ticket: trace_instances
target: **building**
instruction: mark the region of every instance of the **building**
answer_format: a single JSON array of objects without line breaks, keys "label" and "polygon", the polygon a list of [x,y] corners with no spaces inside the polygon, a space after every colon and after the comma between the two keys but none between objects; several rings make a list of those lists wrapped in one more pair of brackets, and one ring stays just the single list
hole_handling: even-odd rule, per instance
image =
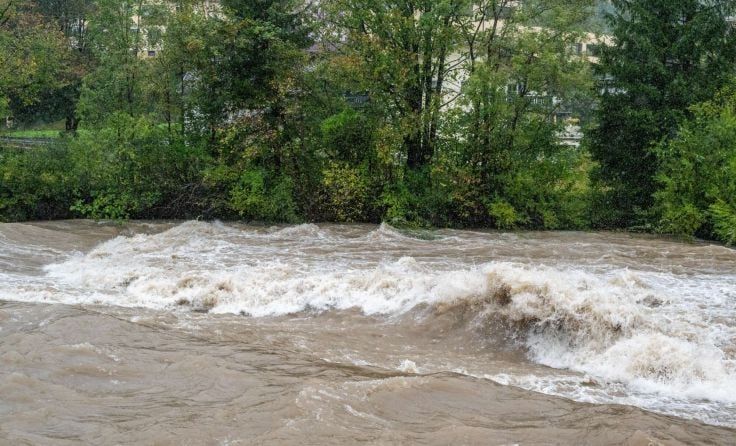
[{"label": "building", "polygon": [[[131,17],[131,32],[140,33],[139,38],[137,52],[138,57],[145,58],[155,58],[163,49],[162,42],[162,38],[166,31],[166,26],[158,17],[160,16],[159,11],[163,9],[171,11],[177,10],[178,6],[176,2],[169,0],[145,0],[141,11]],[[219,0],[199,0],[194,7],[195,11],[205,16],[219,16],[223,12]],[[131,50],[136,51],[135,47]]]}]

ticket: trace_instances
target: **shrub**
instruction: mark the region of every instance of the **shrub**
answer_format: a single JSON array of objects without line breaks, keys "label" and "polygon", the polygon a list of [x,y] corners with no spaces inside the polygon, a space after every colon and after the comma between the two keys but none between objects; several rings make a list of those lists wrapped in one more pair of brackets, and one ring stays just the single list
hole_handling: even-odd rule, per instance
[{"label": "shrub", "polygon": [[496,227],[500,229],[511,229],[515,228],[520,220],[520,218],[515,209],[515,208],[508,203],[502,200],[497,200],[489,205],[488,210],[490,216],[493,217]]},{"label": "shrub", "polygon": [[45,147],[38,147],[31,149],[17,149],[5,148],[0,150],[0,221],[66,218],[72,216],[70,209],[73,199],[73,192],[77,186],[76,177],[73,173],[74,169],[66,143],[64,141]]},{"label": "shrub", "polygon": [[243,218],[253,220],[287,222],[294,222],[298,221],[293,195],[293,184],[288,177],[278,177],[271,181],[267,180],[267,173],[261,169],[253,169],[243,172],[230,192],[230,207]]},{"label": "shrub", "polygon": [[374,137],[373,130],[365,116],[352,109],[347,109],[324,120],[321,126],[321,142],[322,146],[332,158],[350,162],[354,164],[360,164],[372,151]]},{"label": "shrub", "polygon": [[659,231],[681,235],[713,238],[729,243],[734,243],[734,230],[736,202],[736,85],[723,91],[713,100],[693,107],[694,118],[682,124],[676,138],[659,145],[656,151],[660,164],[657,178],[659,188],[655,194],[656,210],[659,216]]},{"label": "shrub", "polygon": [[123,113],[115,113],[101,128],[83,132],[70,144],[75,173],[80,182],[77,199],[73,208],[84,216],[97,219],[113,219],[193,216],[200,206],[195,193],[201,182],[201,172],[208,163],[208,157],[198,146],[192,145],[170,133],[147,117],[132,117]]},{"label": "shrub", "polygon": [[710,215],[713,220],[714,232],[717,237],[728,244],[736,244],[736,208],[720,200],[710,206]]},{"label": "shrub", "polygon": [[364,170],[358,167],[353,167],[345,163],[331,162],[323,172],[323,186],[326,197],[326,214],[332,219],[343,222],[365,221],[368,206],[368,181]]}]

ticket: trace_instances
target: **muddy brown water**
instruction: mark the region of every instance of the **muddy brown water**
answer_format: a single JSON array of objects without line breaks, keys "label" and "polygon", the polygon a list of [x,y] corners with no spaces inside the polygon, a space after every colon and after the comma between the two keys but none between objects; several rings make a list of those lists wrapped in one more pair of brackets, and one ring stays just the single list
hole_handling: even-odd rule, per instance
[{"label": "muddy brown water", "polygon": [[0,444],[58,445],[97,444],[195,445],[452,444],[484,445],[579,444],[736,444],[736,272],[736,252],[722,246],[608,233],[509,233],[460,231],[402,232],[386,226],[348,225],[265,227],[204,222],[107,224],[84,221],[0,225]]}]

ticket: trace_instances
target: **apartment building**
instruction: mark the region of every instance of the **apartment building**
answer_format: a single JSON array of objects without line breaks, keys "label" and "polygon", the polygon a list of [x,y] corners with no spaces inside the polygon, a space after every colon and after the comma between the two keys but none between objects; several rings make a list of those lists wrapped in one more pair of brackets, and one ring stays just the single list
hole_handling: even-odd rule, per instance
[{"label": "apartment building", "polygon": [[[583,136],[579,118],[575,116],[573,112],[565,108],[565,104],[557,97],[544,91],[527,91],[526,86],[518,84],[511,80],[505,87],[508,100],[512,101],[516,95],[523,93],[532,105],[551,109],[550,117],[557,123],[563,124],[563,129],[559,134],[560,139],[563,144],[578,147]],[[501,34],[506,26],[513,20],[514,14],[519,13],[519,9],[524,7],[524,0],[501,0],[496,6],[491,13],[476,10],[468,11],[469,16],[484,17],[484,22],[476,22],[477,28],[482,31],[490,31]],[[611,37],[604,34],[592,32],[586,32],[579,36],[577,42],[571,45],[568,52],[569,58],[578,58],[593,64],[598,63],[602,46],[611,44]],[[458,95],[469,74],[461,71],[455,75],[455,79],[447,84],[447,96]],[[514,24],[518,31],[532,33],[543,33],[547,30],[541,27],[525,26]],[[598,4],[595,21],[600,22],[600,14],[608,10],[610,6],[609,2],[603,1]],[[461,61],[463,55],[455,54],[451,63]],[[591,24],[591,28],[597,27]]]},{"label": "apartment building", "polygon": [[[180,7],[180,2],[169,0],[145,0],[142,5],[140,14],[136,14],[131,17],[131,31],[139,33],[138,56],[142,58],[153,58],[157,56],[163,48],[162,43],[162,37],[166,31],[166,27],[159,18],[162,9],[173,11]],[[193,5],[195,11],[205,16],[216,16],[222,13],[221,5],[219,0],[200,0]]]}]

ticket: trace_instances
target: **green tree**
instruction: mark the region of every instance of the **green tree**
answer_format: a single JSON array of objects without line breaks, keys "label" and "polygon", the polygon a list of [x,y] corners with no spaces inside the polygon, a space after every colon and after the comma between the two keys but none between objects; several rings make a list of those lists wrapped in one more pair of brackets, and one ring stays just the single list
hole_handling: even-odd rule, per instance
[{"label": "green tree", "polygon": [[[234,188],[238,191],[257,191],[259,188],[241,188],[243,184],[253,184],[252,178],[263,177],[263,190],[275,203],[294,200],[293,189],[294,179],[301,177],[301,158],[304,151],[302,100],[304,95],[302,78],[307,60],[305,50],[311,43],[307,5],[299,0],[227,0],[222,2],[224,15],[217,25],[212,49],[218,60],[211,72],[204,71],[209,84],[202,91],[208,94],[198,103],[203,104],[204,116],[210,116],[211,138],[215,137],[214,123],[223,128],[218,160],[222,166],[231,170],[237,178]],[[294,220],[291,210],[297,206],[267,206],[279,210],[283,219]],[[239,203],[247,203],[241,198],[230,202],[237,212],[243,211]],[[264,215],[268,220],[275,219],[273,215]]]},{"label": "green tree", "polygon": [[89,21],[94,12],[95,6],[95,0],[36,0],[36,9],[48,24],[53,27],[65,37],[65,54],[63,72],[65,81],[58,90],[47,91],[44,100],[40,106],[30,110],[29,113],[42,114],[48,121],[53,121],[60,117],[65,120],[65,127],[67,131],[76,131],[79,124],[79,118],[76,110],[81,91],[82,79],[94,68],[94,58],[90,47],[89,28]]},{"label": "green tree", "polygon": [[715,99],[692,107],[694,116],[680,127],[677,137],[658,145],[656,153],[660,161],[657,177],[659,189],[655,194],[656,206],[660,219],[660,231],[682,235],[715,238],[731,244],[736,243],[736,87],[733,83],[717,95]]},{"label": "green tree", "polygon": [[602,191],[598,206],[600,210],[597,224],[606,226],[625,227],[644,223],[652,205],[657,161],[653,148],[660,141],[672,138],[676,133],[679,123],[690,116],[689,107],[694,104],[709,99],[733,73],[736,56],[736,36],[726,19],[733,11],[734,1],[671,0],[613,0],[616,12],[608,17],[613,36],[613,44],[604,48],[598,74],[605,79],[598,115],[598,125],[591,135],[591,151],[599,166],[594,178]]},{"label": "green tree", "polygon": [[68,67],[67,60],[69,52],[62,34],[42,18],[32,2],[21,2],[8,1],[0,4],[0,59],[0,111],[18,116],[19,118],[28,117],[27,111],[39,106],[50,93],[61,90],[68,84]]},{"label": "green tree", "polygon": [[180,0],[173,3],[174,8],[165,10],[162,19],[165,31],[161,37],[162,51],[158,52],[152,64],[151,81],[148,85],[148,95],[157,106],[158,115],[170,131],[176,130],[181,136],[192,136],[199,133],[198,129],[188,124],[196,121],[199,115],[197,100],[202,99],[203,104],[208,91],[208,81],[213,72],[214,56],[209,53],[210,42],[216,41],[216,31],[213,26],[213,15],[216,11],[205,0]]},{"label": "green tree", "polygon": [[98,62],[95,70],[85,77],[78,109],[80,116],[91,126],[98,126],[114,113],[122,110],[131,116],[154,112],[153,105],[146,93],[152,79],[151,70],[152,62],[143,56],[144,49],[153,47],[158,43],[156,39],[151,39],[152,31],[163,26],[161,15],[157,13],[157,9],[167,9],[157,4],[151,4],[143,0],[97,0],[95,15],[90,25],[91,50],[94,54]]},{"label": "green tree", "polygon": [[564,201],[573,201],[565,192],[575,184],[570,175],[582,159],[578,150],[561,145],[557,133],[564,124],[556,117],[562,112],[568,112],[575,98],[589,88],[591,79],[588,60],[573,52],[574,47],[583,37],[582,27],[590,15],[592,1],[528,1],[520,5],[504,1],[483,1],[477,3],[463,25],[463,39],[466,43],[464,55],[468,76],[463,86],[459,109],[453,130],[465,136],[450,161],[452,182],[457,185],[450,192],[452,203],[451,210],[459,219],[475,224],[492,224],[502,227],[525,225],[550,228],[579,225],[579,211],[563,206]]},{"label": "green tree", "polygon": [[325,3],[325,8],[335,28],[330,28],[326,37],[346,41],[333,44],[342,52],[352,55],[364,71],[363,76],[367,80],[371,99],[382,104],[385,113],[390,114],[394,125],[404,133],[405,155],[409,169],[420,169],[430,164],[435,153],[441,109],[445,105],[448,81],[452,79],[460,65],[452,59],[459,45],[459,20],[469,10],[470,2],[466,0],[432,0],[410,1],[362,0],[332,0]]}]

